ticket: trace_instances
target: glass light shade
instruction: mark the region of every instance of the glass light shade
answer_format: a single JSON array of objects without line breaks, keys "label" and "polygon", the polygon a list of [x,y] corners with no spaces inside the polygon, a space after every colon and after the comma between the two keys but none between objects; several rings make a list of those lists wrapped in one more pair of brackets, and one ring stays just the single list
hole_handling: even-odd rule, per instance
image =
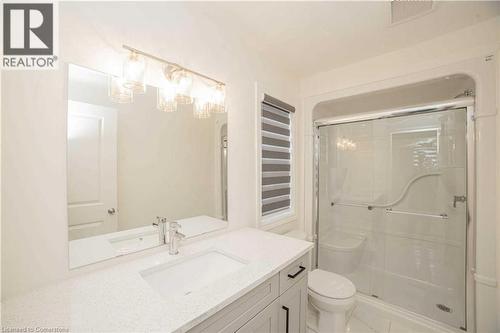
[{"label": "glass light shade", "polygon": [[135,93],[145,93],[146,89],[145,78],[146,66],[146,62],[143,56],[141,56],[135,52],[131,52],[125,61],[123,65],[123,73],[124,83],[125,87],[131,89]]},{"label": "glass light shade", "polygon": [[225,105],[225,85],[222,84],[218,84],[213,90],[210,98],[209,107],[210,111],[214,113],[222,113],[226,112]]},{"label": "glass light shade", "polygon": [[176,91],[175,86],[171,81],[167,81],[162,87],[158,88],[157,95],[157,108],[162,111],[167,112],[172,112],[177,110],[177,103],[175,99],[176,95]]},{"label": "glass light shade", "polygon": [[196,99],[194,103],[194,117],[200,119],[205,119],[210,117],[210,113],[209,104],[206,100],[202,99]]},{"label": "glass light shade", "polygon": [[132,90],[124,86],[124,79],[120,77],[114,76],[109,76],[108,85],[108,94],[110,98],[113,102],[120,103],[129,103],[133,102],[133,94]]},{"label": "glass light shade", "polygon": [[356,143],[351,140],[344,137],[337,139],[337,141],[336,145],[338,149],[345,151],[351,150],[355,150],[357,147]]},{"label": "glass light shade", "polygon": [[183,70],[179,70],[172,73],[172,78],[176,86],[176,102],[179,104],[193,104],[193,98],[191,94],[192,84],[192,78],[190,74]]}]

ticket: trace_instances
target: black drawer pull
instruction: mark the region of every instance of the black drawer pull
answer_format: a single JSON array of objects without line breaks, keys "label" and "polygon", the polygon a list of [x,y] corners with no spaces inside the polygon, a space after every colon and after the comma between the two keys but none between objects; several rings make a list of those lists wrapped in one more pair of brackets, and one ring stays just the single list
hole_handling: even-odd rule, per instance
[{"label": "black drawer pull", "polygon": [[285,306],[282,306],[282,310],[283,308],[286,312],[286,328],[285,332],[288,333],[289,333],[289,308]]},{"label": "black drawer pull", "polygon": [[288,274],[288,277],[293,279],[294,278],[296,277],[306,269],[304,266],[299,266],[300,269],[294,274],[292,275],[293,274]]}]

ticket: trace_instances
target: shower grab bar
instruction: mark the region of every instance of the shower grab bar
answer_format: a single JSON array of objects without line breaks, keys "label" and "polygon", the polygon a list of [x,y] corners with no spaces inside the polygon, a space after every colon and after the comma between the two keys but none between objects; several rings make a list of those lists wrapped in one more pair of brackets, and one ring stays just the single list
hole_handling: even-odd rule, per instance
[{"label": "shower grab bar", "polygon": [[396,205],[404,199],[411,186],[418,180],[426,177],[435,176],[440,176],[443,174],[440,172],[430,172],[432,173],[427,173],[415,176],[414,178],[410,179],[401,192],[400,196],[392,202],[387,204],[373,204],[359,203],[361,204],[353,203],[340,203],[331,202],[331,206],[338,205],[357,207],[364,207],[371,211],[374,208],[390,208]]},{"label": "shower grab bar", "polygon": [[[389,214],[400,214],[411,215],[427,217],[444,219],[448,219],[449,217],[446,213],[438,214],[416,213],[418,212],[409,212],[397,210],[393,210],[392,208],[386,208],[385,211]],[[358,207],[367,208],[368,210],[372,210],[375,208],[380,208],[377,206],[373,206],[364,204],[346,203],[336,203],[332,202],[331,205],[338,205],[354,207]]]},{"label": "shower grab bar", "polygon": [[409,215],[426,217],[443,219],[447,219],[449,218],[447,214],[446,213],[438,214],[430,214],[413,212],[409,212],[397,210],[394,210],[390,208],[389,208],[385,210],[387,214],[398,214]]}]

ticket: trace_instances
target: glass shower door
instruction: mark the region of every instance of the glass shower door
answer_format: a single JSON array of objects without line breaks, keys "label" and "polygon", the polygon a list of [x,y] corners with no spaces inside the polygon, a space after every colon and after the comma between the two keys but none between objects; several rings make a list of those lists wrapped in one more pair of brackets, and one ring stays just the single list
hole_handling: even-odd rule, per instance
[{"label": "glass shower door", "polygon": [[466,138],[467,116],[466,109],[452,110],[382,119],[339,124],[320,127],[318,180],[319,188],[318,262],[319,268],[347,276],[356,286],[358,291],[458,328],[465,327],[466,265],[466,187],[467,143]]}]

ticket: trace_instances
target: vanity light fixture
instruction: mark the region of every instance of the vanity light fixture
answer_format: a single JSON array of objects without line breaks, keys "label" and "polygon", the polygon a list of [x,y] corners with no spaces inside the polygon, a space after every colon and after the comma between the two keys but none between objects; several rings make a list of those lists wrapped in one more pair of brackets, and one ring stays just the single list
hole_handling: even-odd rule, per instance
[{"label": "vanity light fixture", "polygon": [[196,98],[194,102],[194,106],[193,113],[194,117],[198,119],[205,119],[210,117],[210,111],[208,102],[200,98]]},{"label": "vanity light fixture", "polygon": [[176,111],[177,107],[177,103],[175,99],[176,95],[175,88],[172,82],[167,81],[163,87],[159,87],[157,91],[157,108],[161,111],[168,112],[172,112]]},{"label": "vanity light fixture", "polygon": [[177,104],[176,99],[177,87],[175,83],[172,78],[172,70],[171,66],[165,65],[163,69],[163,74],[164,79],[160,86],[157,90],[157,107],[160,111],[169,112],[173,112],[177,110]]},{"label": "vanity light fixture", "polygon": [[217,84],[213,90],[210,101],[208,102],[208,106],[211,112],[216,113],[224,113],[225,111],[225,85],[221,84]]},{"label": "vanity light fixture", "polygon": [[123,104],[124,103],[131,103],[133,100],[133,93],[131,89],[127,88],[124,84],[124,79],[121,77],[113,76],[109,76],[108,91],[109,98],[114,102]]},{"label": "vanity light fixture", "polygon": [[[146,66],[146,57],[164,65],[163,69],[164,83],[158,88],[157,95],[157,108],[162,111],[169,112],[175,111],[179,104],[193,104],[194,117],[199,118],[209,118],[211,113],[222,113],[226,112],[225,103],[225,83],[200,73],[131,47],[123,44],[123,48],[129,52],[129,54],[123,66],[123,77],[110,76],[109,91],[109,95],[112,100],[119,103],[127,103],[132,102],[134,93],[144,93],[146,88],[145,82]],[[200,88],[203,92],[202,96],[193,91],[194,79],[202,83]]]},{"label": "vanity light fixture", "polygon": [[172,78],[174,83],[176,87],[176,94],[175,99],[178,104],[193,104],[193,99],[191,91],[192,89],[193,81],[190,73],[182,69],[176,69],[172,74]]},{"label": "vanity light fixture", "polygon": [[338,139],[336,144],[337,148],[344,151],[351,150],[355,150],[357,146],[356,143],[351,140],[344,137]]},{"label": "vanity light fixture", "polygon": [[146,61],[143,56],[137,53],[138,52],[131,51],[125,61],[123,65],[123,71],[124,87],[131,89],[135,93],[141,94],[146,92],[146,88],[145,80],[146,66]]}]

